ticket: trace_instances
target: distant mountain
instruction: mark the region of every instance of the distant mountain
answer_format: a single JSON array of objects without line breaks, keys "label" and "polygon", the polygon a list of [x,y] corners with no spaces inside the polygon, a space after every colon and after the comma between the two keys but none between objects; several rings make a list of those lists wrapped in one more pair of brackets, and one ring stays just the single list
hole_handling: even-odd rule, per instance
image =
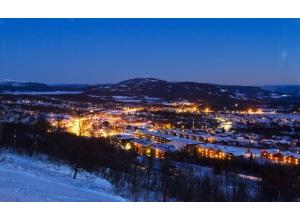
[{"label": "distant mountain", "polygon": [[70,84],[52,85],[41,83],[29,82],[25,82],[5,81],[0,81],[0,92],[5,92],[24,91],[44,92],[51,91],[81,91],[90,88],[90,86],[89,85],[79,84]]},{"label": "distant mountain", "polygon": [[152,101],[156,100],[167,101],[184,101],[182,100],[194,101],[204,105],[212,106],[221,108],[226,107],[233,109],[257,106],[288,106],[293,108],[300,105],[299,92],[300,87],[265,87],[225,85],[210,84],[206,83],[186,82],[170,82],[153,78],[133,78],[113,84],[90,85],[84,84],[62,84],[52,85],[40,83],[28,82],[14,82],[10,81],[0,82],[0,93],[27,94],[60,95],[68,93],[59,93],[54,91],[65,91],[76,96],[76,91],[82,92],[80,96],[85,97],[102,100],[111,100],[127,102],[137,102],[148,100]]},{"label": "distant mountain", "polygon": [[266,90],[268,90],[274,92],[284,93],[296,96],[300,96],[300,85],[273,85],[269,86],[263,86],[262,88]]},{"label": "distant mountain", "polygon": [[166,81],[154,78],[132,78],[134,79],[130,79],[119,82],[118,85],[141,85],[154,84],[152,83],[158,84],[162,83],[162,84],[166,83]]},{"label": "distant mountain", "polygon": [[160,98],[168,100],[186,100],[197,101],[201,103],[214,105],[225,106],[248,105],[246,106],[257,105],[261,105],[266,104],[273,100],[282,100],[288,97],[286,95],[279,92],[273,92],[259,87],[251,86],[232,86],[212,84],[191,82],[170,82],[153,78],[135,78],[120,82],[116,84],[108,84],[95,87],[86,91],[86,93],[91,95],[106,96],[142,97],[149,97]]},{"label": "distant mountain", "polygon": [[116,84],[108,84],[95,87],[87,91],[87,93],[97,93],[105,95],[115,95],[138,96],[144,96],[161,97],[171,99],[176,99],[180,98],[185,99],[199,99],[208,98],[229,97],[233,99],[243,100],[254,99],[259,99],[270,98],[273,93],[258,87],[248,86],[229,86],[213,84],[190,82],[170,82],[152,78],[135,78],[120,82]]}]

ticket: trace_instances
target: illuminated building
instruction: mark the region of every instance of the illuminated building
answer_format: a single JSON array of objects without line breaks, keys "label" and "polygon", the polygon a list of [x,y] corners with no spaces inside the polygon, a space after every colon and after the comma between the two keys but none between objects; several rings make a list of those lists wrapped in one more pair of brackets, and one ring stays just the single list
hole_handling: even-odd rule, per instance
[{"label": "illuminated building", "polygon": [[201,142],[190,139],[177,137],[173,136],[174,137],[169,137],[168,140],[170,141],[167,143],[174,146],[176,150],[182,150],[186,148],[192,148],[199,144]]},{"label": "illuminated building", "polygon": [[210,110],[210,108],[206,107],[204,110],[205,113],[209,113],[213,111]]},{"label": "illuminated building", "polygon": [[227,153],[223,152],[220,150],[216,148],[210,147],[206,148],[208,147],[199,146],[198,148],[197,146],[197,152],[200,157],[210,158],[221,159],[230,159],[234,156],[230,153]]},{"label": "illuminated building", "polygon": [[165,134],[158,132],[146,130],[139,130],[134,134],[139,138],[143,138],[151,140],[157,143],[167,143],[168,141],[169,136]]},{"label": "illuminated building", "polygon": [[260,157],[260,153],[261,151],[260,149],[252,148],[247,148],[231,146],[215,144],[201,143],[203,144],[199,144],[196,148],[196,150],[199,156],[208,158],[225,159],[232,159],[233,157],[246,158],[251,158],[256,159]]},{"label": "illuminated building", "polygon": [[170,153],[175,151],[175,147],[169,144],[160,144],[154,143],[146,139],[134,139],[129,142],[131,144],[129,145],[134,147],[130,149],[132,149],[135,150],[138,154],[147,156],[149,157],[153,157],[159,159],[163,159]]},{"label": "illuminated building", "polygon": [[300,159],[300,155],[298,154],[287,151],[269,150],[265,150],[261,152],[261,157],[270,161],[287,165],[299,165]]}]

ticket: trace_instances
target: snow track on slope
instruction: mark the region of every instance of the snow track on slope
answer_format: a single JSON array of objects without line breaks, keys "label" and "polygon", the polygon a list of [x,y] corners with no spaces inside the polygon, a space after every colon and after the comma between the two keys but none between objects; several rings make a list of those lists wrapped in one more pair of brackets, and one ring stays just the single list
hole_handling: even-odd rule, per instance
[{"label": "snow track on slope", "polygon": [[72,177],[72,171],[68,166],[61,165],[58,170],[56,165],[41,157],[34,158],[3,152],[5,153],[0,153],[0,201],[63,201],[67,202],[102,201],[125,201],[125,199],[113,193],[113,188],[109,182],[92,174],[85,172],[80,172],[75,181]]}]

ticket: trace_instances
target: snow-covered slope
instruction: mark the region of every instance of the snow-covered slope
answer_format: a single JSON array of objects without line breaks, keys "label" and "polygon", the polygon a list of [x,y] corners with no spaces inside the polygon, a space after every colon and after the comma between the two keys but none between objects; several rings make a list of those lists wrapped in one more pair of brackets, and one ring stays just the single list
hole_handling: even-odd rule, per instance
[{"label": "snow-covered slope", "polygon": [[38,159],[4,152],[5,153],[0,153],[0,201],[67,201],[71,202],[78,201],[125,201],[125,199],[119,196],[114,194],[111,184],[107,181],[92,174],[80,172],[76,180],[71,177],[72,170],[66,166],[60,166],[59,168],[45,159],[41,158]]}]

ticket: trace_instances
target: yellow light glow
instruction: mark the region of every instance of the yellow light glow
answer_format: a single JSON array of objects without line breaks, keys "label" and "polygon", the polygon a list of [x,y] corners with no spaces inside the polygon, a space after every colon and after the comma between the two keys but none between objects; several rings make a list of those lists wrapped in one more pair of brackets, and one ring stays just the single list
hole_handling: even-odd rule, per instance
[{"label": "yellow light glow", "polygon": [[255,112],[258,114],[262,114],[264,112],[260,109],[259,109]]},{"label": "yellow light glow", "polygon": [[127,143],[125,147],[125,150],[130,150],[131,148],[131,144],[129,143]]},{"label": "yellow light glow", "polygon": [[210,110],[207,106],[204,111],[205,113],[209,113],[210,111]]},{"label": "yellow light glow", "polygon": [[147,156],[151,156],[151,149],[149,148],[146,149],[146,154]]}]

